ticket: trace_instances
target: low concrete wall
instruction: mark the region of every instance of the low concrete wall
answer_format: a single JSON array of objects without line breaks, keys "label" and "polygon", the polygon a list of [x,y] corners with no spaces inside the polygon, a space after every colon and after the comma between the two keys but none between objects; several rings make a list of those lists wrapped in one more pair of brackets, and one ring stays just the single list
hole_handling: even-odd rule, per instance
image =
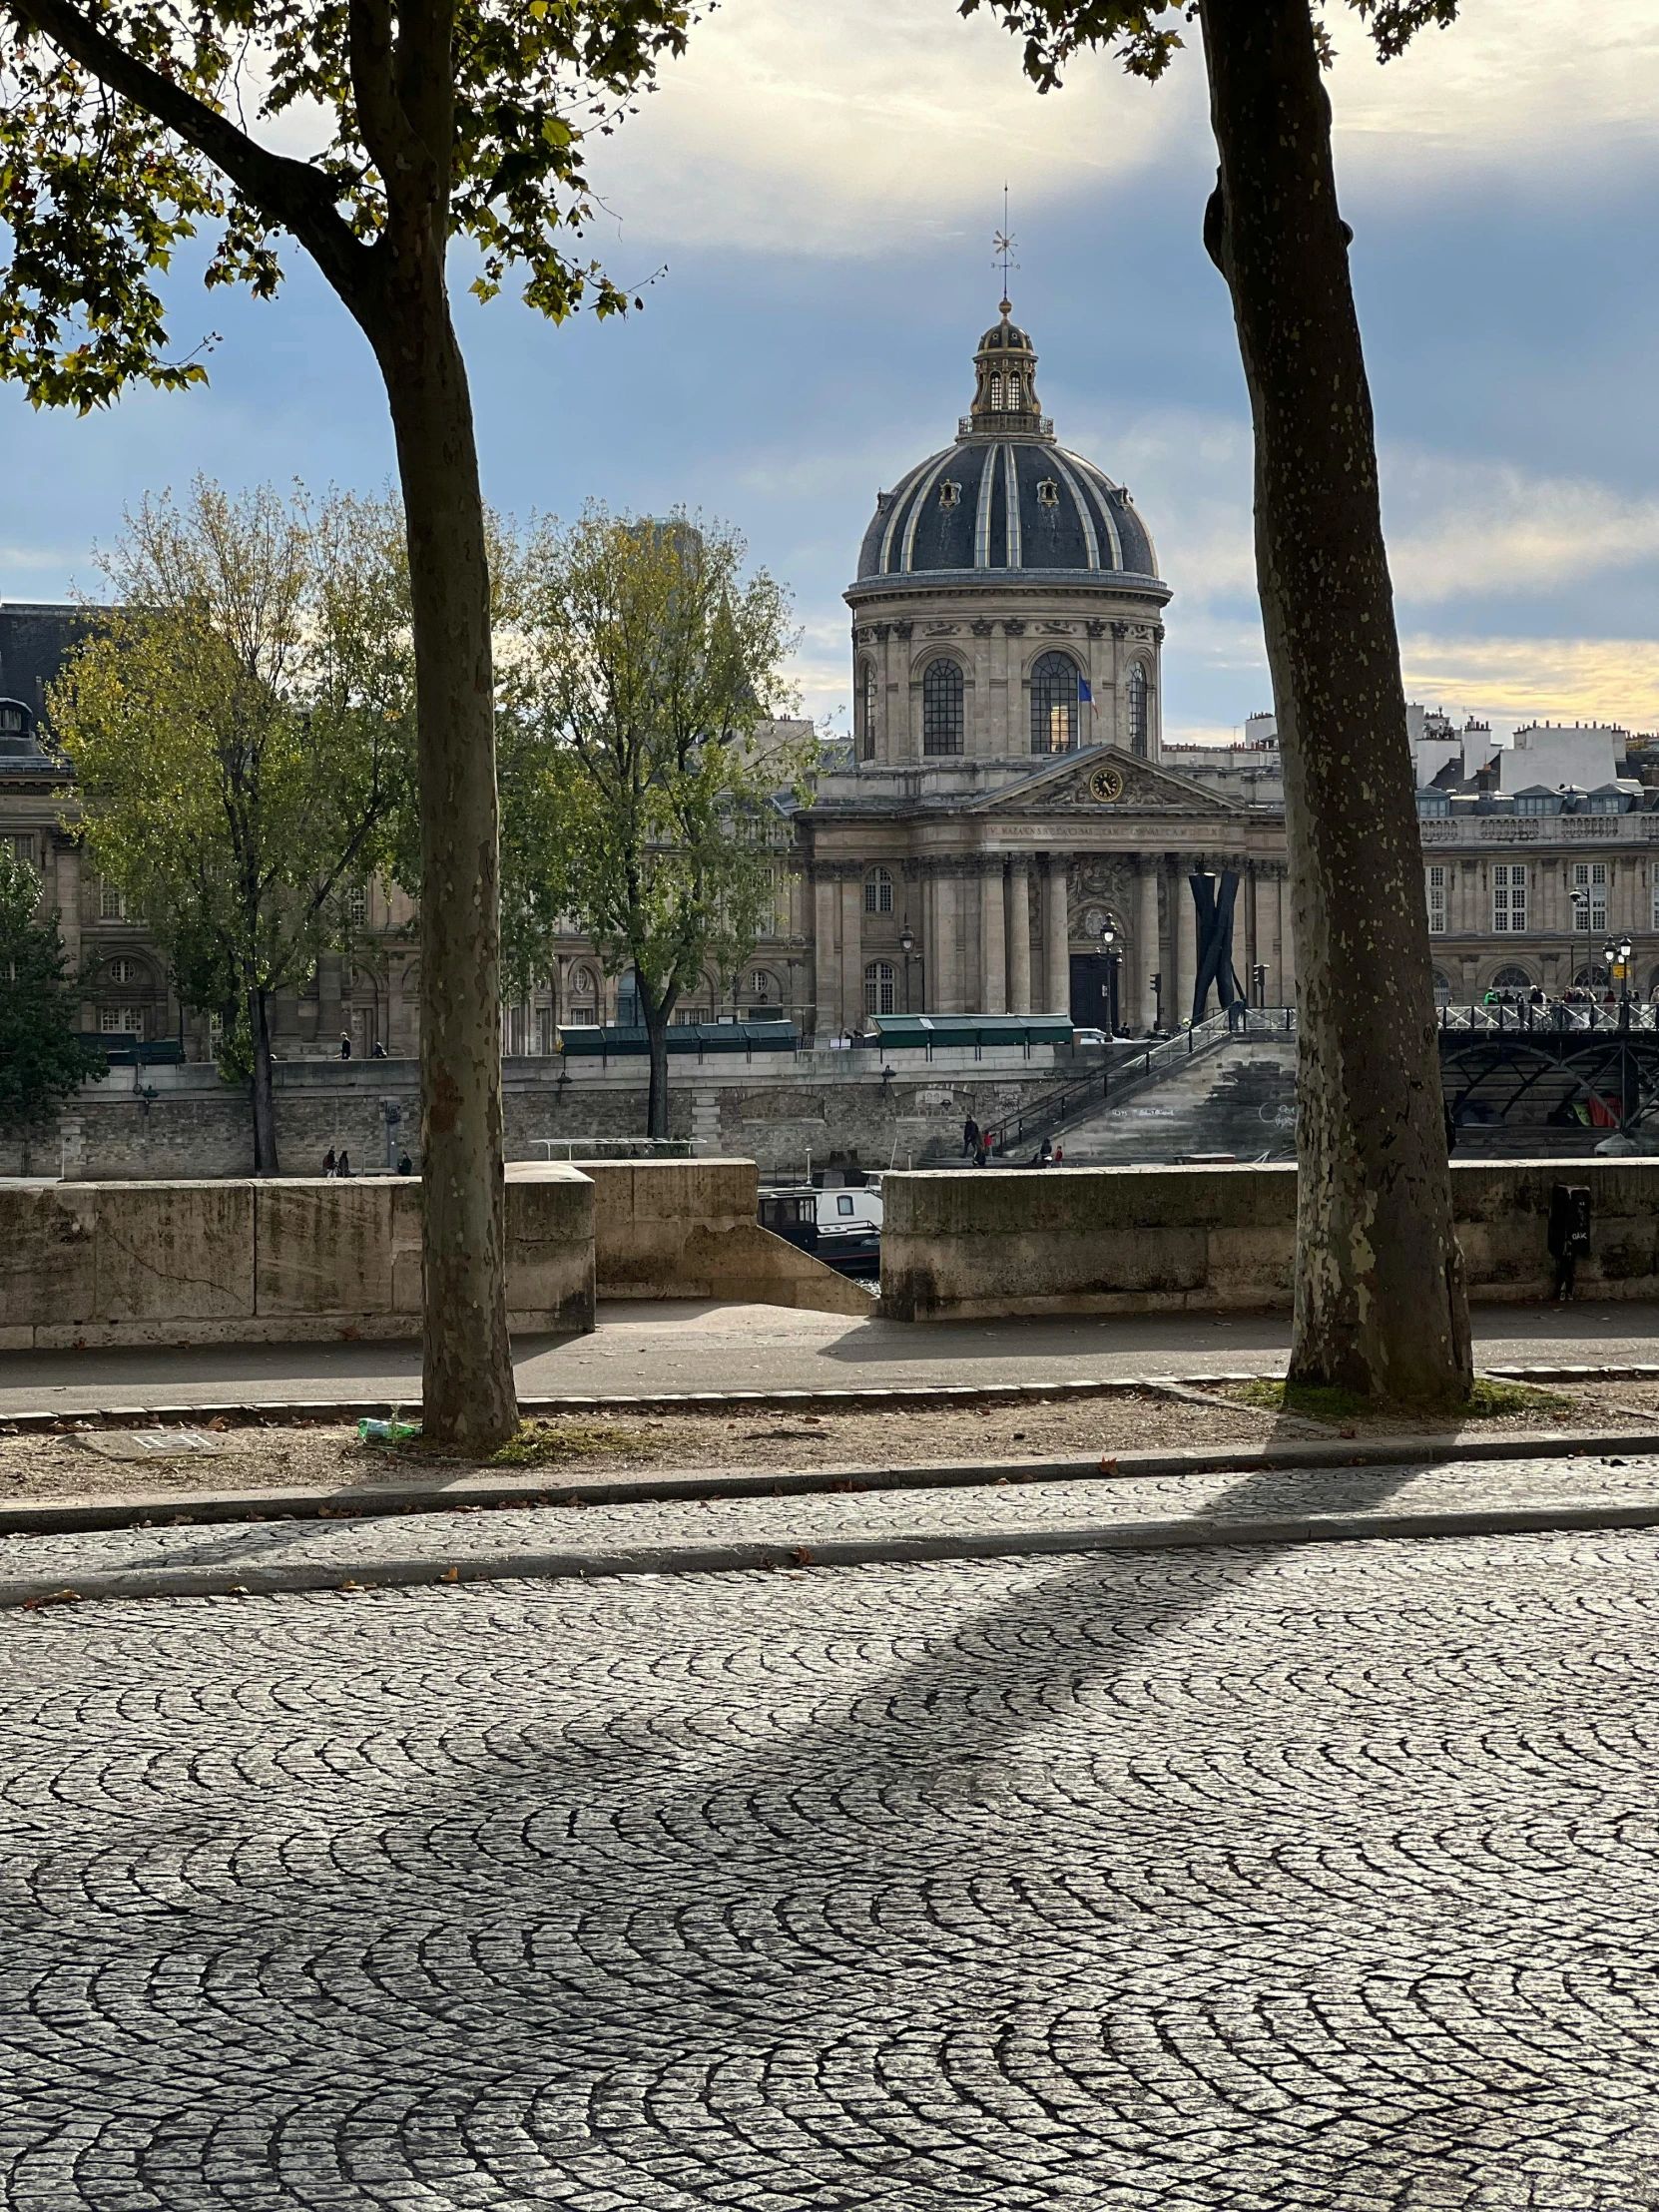
[{"label": "low concrete wall", "polygon": [[[1291,1165],[921,1173],[885,1177],[880,1315],[906,1321],[1088,1313],[1220,1312],[1287,1308],[1292,1304],[1297,1170]],[[1550,1190],[1558,1182],[1585,1184],[1592,1192],[1592,1256],[1577,1267],[1579,1295],[1607,1299],[1659,1298],[1659,1160],[1594,1160],[1453,1164],[1453,1199],[1472,1298],[1488,1301],[1546,1300],[1553,1296],[1553,1266],[1546,1247]]]},{"label": "low concrete wall", "polygon": [[[421,1304],[419,1185],[411,1179],[335,1181],[122,1183],[0,1187],[0,1350],[407,1337],[418,1335]],[[594,1187],[580,1171],[553,1166],[510,1181],[506,1195],[509,1321],[519,1334],[586,1331],[594,1325]]]},{"label": "low concrete wall", "polygon": [[702,1298],[777,1305],[866,1317],[874,1310],[869,1292],[758,1225],[758,1166],[748,1159],[701,1159],[687,1161],[583,1162],[582,1171],[595,1186],[596,1283],[599,1297],[613,1299]]}]

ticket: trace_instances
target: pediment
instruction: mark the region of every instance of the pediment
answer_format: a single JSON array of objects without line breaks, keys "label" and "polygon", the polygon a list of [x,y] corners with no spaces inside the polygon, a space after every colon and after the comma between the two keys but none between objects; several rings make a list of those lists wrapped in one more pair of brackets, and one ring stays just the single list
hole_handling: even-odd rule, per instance
[{"label": "pediment", "polygon": [[971,803],[965,812],[992,816],[1152,814],[1233,818],[1247,811],[1196,782],[1114,747],[1098,746],[1059,758],[1015,783]]}]

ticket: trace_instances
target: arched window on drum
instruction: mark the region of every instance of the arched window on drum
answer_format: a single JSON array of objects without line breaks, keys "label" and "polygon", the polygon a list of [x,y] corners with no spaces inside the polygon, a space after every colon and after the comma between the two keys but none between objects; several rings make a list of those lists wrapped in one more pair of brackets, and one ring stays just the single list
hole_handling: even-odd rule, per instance
[{"label": "arched window on drum", "polygon": [[875,759],[876,679],[873,664],[866,662],[862,665],[859,680],[858,728],[860,759],[867,761]]},{"label": "arched window on drum", "polygon": [[1079,713],[1079,672],[1074,662],[1064,653],[1052,652],[1039,657],[1032,670],[1030,682],[1031,710],[1031,751],[1044,756],[1072,750],[1078,743]]},{"label": "arched window on drum", "polygon": [[865,875],[863,896],[864,912],[872,914],[890,914],[893,910],[893,884],[890,872],[884,867],[876,866]]},{"label": "arched window on drum", "polygon": [[964,683],[962,671],[955,661],[941,657],[928,663],[922,678],[923,755],[936,756],[961,755],[964,751]]},{"label": "arched window on drum", "polygon": [[1132,753],[1143,758],[1149,754],[1149,681],[1145,662],[1136,661],[1130,669],[1127,682],[1127,712],[1129,745]]}]

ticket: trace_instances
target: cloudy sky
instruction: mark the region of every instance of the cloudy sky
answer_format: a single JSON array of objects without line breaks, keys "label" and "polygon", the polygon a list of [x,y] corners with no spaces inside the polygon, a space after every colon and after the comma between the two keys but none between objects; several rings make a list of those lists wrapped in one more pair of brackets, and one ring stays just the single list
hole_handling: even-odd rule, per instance
[{"label": "cloudy sky", "polygon": [[[655,278],[643,314],[554,330],[507,300],[462,308],[489,496],[505,508],[573,514],[588,496],[644,510],[680,502],[734,522],[798,597],[804,703],[843,722],[848,692],[844,587],[877,489],[947,438],[970,393],[972,340],[996,311],[990,242],[1007,182],[1020,252],[1013,297],[1040,350],[1039,388],[1062,436],[1132,487],[1174,591],[1165,661],[1167,735],[1220,736],[1270,700],[1251,573],[1249,427],[1227,302],[1198,238],[1213,167],[1195,54],[1152,89],[1095,62],[1045,100],[1024,85],[1015,45],[988,20],[958,21],[951,0],[724,0],[660,90],[599,159],[607,211],[592,245],[622,280]],[[1382,440],[1386,519],[1410,694],[1502,727],[1541,715],[1659,729],[1659,0],[1464,0],[1463,21],[1382,70],[1345,8],[1334,6],[1339,171]],[[124,505],[203,469],[223,480],[379,486],[392,465],[383,403],[363,342],[301,264],[275,305],[205,295],[181,273],[172,317],[181,350],[217,330],[208,392],[135,396],[99,419],[41,415],[0,394],[0,597],[29,600],[99,587],[91,549],[119,532]]]}]

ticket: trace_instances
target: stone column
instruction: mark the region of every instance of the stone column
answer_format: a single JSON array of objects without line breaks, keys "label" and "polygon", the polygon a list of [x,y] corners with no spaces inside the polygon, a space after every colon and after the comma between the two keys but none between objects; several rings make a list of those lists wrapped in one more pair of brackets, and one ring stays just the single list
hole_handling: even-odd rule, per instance
[{"label": "stone column", "polygon": [[1045,1007],[1051,1014],[1066,1016],[1070,1013],[1068,862],[1064,854],[1050,854],[1043,884],[1044,904],[1044,940],[1046,967]]},{"label": "stone column", "polygon": [[1293,1007],[1298,1001],[1297,966],[1293,911],[1292,887],[1287,866],[1280,878],[1282,946],[1283,1002]]},{"label": "stone column", "polygon": [[1161,967],[1159,888],[1157,862],[1144,856],[1137,861],[1134,968],[1130,976],[1125,1019],[1144,1028],[1151,1025],[1156,1003],[1149,978]]},{"label": "stone column", "polygon": [[841,983],[839,1004],[835,1024],[837,1029],[851,1032],[861,1027],[864,1017],[863,963],[861,941],[862,907],[862,882],[856,874],[849,872],[839,882],[841,924],[840,929]]},{"label": "stone column", "polygon": [[980,880],[980,950],[981,1002],[978,1012],[1001,1013],[1007,1011],[1003,880],[1001,855],[986,855]]},{"label": "stone column", "polygon": [[[1198,871],[1188,863],[1178,859],[1174,876],[1174,891],[1177,903],[1176,932],[1177,998],[1171,1011],[1174,1023],[1178,1025],[1191,1014],[1198,966],[1197,935],[1197,914],[1189,874]],[[1166,994],[1166,1007],[1170,1004]]]},{"label": "stone column", "polygon": [[1029,862],[1022,854],[1011,861],[1008,888],[1008,1011],[1025,1015],[1031,1012],[1031,952],[1029,878]]},{"label": "stone column", "polygon": [[[73,975],[79,970],[83,958],[82,923],[81,851],[79,845],[64,840],[57,842],[55,851],[56,891],[66,970]],[[77,1019],[82,1030],[91,1030],[95,1022],[94,1010],[90,1001],[81,1003]]]},{"label": "stone column", "polygon": [[[325,953],[318,959],[317,994],[317,1046],[322,1053],[337,1055],[339,1035],[342,1027],[342,962],[339,954]],[[294,1018],[297,1026],[297,1009]]]},{"label": "stone column", "polygon": [[928,1010],[950,1013],[965,1011],[962,946],[963,925],[963,881],[953,862],[940,867],[934,879],[934,953],[929,971]]},{"label": "stone column", "polygon": [[823,872],[815,880],[814,970],[814,991],[817,1035],[827,1039],[837,1029],[840,994],[840,963],[838,951],[839,904],[837,883]]}]

